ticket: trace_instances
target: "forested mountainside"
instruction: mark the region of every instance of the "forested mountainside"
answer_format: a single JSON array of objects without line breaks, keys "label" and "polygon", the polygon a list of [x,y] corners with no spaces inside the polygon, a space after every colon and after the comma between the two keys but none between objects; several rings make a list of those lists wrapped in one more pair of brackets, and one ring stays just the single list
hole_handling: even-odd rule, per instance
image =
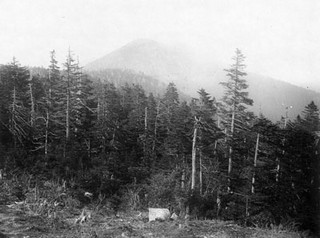
[{"label": "forested mountainside", "polygon": [[[320,152],[319,135],[319,109],[313,101],[307,103],[298,118],[290,121],[287,117],[275,124],[263,115],[254,114],[249,110],[254,101],[248,91],[249,85],[246,76],[244,55],[237,49],[230,67],[226,66],[226,78],[220,82],[224,91],[220,101],[205,89],[195,89],[197,96],[188,102],[181,100],[177,86],[173,83],[167,84],[163,94],[156,95],[146,92],[142,86],[128,83],[119,85],[117,80],[121,78],[134,77],[147,81],[151,87],[158,84],[152,77],[121,70],[89,76],[85,74],[70,51],[61,69],[52,50],[48,69],[29,69],[20,65],[16,60],[0,67],[0,165],[5,177],[13,178],[12,187],[5,187],[10,195],[27,203],[42,204],[44,199],[50,204],[62,199],[61,206],[82,206],[95,200],[99,204],[107,201],[115,213],[120,209],[145,209],[149,207],[170,207],[180,218],[217,219],[232,220],[244,225],[269,226],[295,222],[302,229],[317,232],[319,223]],[[48,183],[57,184],[60,190],[51,191],[47,181],[57,181]],[[31,194],[41,188],[52,193]],[[43,216],[49,216],[51,210],[44,210]],[[86,191],[89,198],[83,197]],[[109,80],[102,81],[102,76]]]},{"label": "forested mountainside", "polygon": [[[203,87],[219,101],[224,93],[223,89],[219,83],[227,78],[224,69],[227,65],[222,67],[215,63],[209,63],[201,64],[190,54],[180,49],[171,48],[152,40],[136,40],[102,57],[85,66],[86,71],[94,71],[108,69],[120,69],[124,70],[129,69],[137,73],[143,73],[157,79],[161,82],[166,84],[170,82],[175,83],[180,91],[193,97],[196,96],[196,91]],[[288,115],[292,120],[301,112],[307,103],[314,101],[316,105],[320,106],[320,93],[292,85],[291,84],[249,72],[247,78],[249,85],[248,91],[255,103],[249,108],[256,114],[262,113],[268,118],[275,122],[279,120],[286,115],[286,107],[291,107]],[[219,55],[215,56],[217,62],[219,59]]]},{"label": "forested mountainside", "polygon": [[[153,77],[147,75],[142,72],[138,73],[132,70],[114,69],[103,69],[105,70],[92,71],[86,72],[94,82],[108,82],[114,85],[119,88],[126,85],[126,84],[131,85],[139,85],[145,90],[146,94],[151,93],[156,96],[164,95],[166,88],[168,84],[164,83]],[[181,100],[191,102],[191,96],[186,94],[178,89],[177,88]]]}]

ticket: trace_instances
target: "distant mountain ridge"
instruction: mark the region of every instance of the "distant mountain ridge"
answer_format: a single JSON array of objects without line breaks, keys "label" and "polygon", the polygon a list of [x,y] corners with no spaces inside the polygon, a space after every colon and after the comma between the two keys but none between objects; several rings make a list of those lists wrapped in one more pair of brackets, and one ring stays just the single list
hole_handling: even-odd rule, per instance
[{"label": "distant mountain ridge", "polygon": [[[224,91],[219,83],[227,79],[222,68],[217,65],[207,63],[206,66],[200,64],[191,56],[180,49],[169,47],[152,40],[144,40],[134,41],[86,65],[84,70],[91,71],[100,71],[108,69],[115,69],[130,70],[149,75],[163,83],[174,82],[179,90],[194,97],[197,97],[197,92],[200,88],[204,88],[207,92],[218,100],[220,100]],[[248,91],[250,96],[254,101],[254,105],[250,109],[256,114],[262,113],[271,120],[276,121],[280,120],[282,116],[286,116],[286,107],[293,106],[288,112],[289,118],[294,118],[303,111],[306,105],[313,101],[319,106],[320,104],[320,94],[311,90],[306,89],[278,80],[248,72],[247,80],[249,85]],[[228,68],[228,64],[223,68]]]},{"label": "distant mountain ridge", "polygon": [[191,59],[178,50],[166,47],[166,46],[155,41],[142,39],[134,41],[108,54],[101,58],[90,63],[85,66],[86,70],[94,71],[106,69],[129,69],[138,72],[142,72],[147,75],[154,77],[167,84],[174,81],[181,91],[188,91],[189,86],[187,80],[190,81],[190,75],[195,74],[192,71],[195,65],[192,59]]}]

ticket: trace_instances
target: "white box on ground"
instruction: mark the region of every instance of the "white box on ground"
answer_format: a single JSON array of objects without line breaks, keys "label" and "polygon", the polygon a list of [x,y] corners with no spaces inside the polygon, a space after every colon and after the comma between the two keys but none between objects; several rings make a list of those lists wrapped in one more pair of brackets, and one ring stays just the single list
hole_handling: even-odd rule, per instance
[{"label": "white box on ground", "polygon": [[149,208],[149,221],[153,221],[157,219],[162,220],[166,220],[170,218],[170,211],[168,209],[162,208]]}]

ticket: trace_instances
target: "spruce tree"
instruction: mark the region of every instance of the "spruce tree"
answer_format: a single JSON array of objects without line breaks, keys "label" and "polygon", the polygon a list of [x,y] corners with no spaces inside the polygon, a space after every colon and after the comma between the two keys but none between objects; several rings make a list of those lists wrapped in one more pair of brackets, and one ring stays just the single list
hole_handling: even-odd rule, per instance
[{"label": "spruce tree", "polygon": [[30,97],[28,97],[29,81],[30,76],[28,68],[21,67],[14,57],[11,63],[3,66],[1,70],[1,92],[0,98],[1,104],[2,124],[6,126],[9,130],[11,134],[13,141],[13,148],[15,149],[19,145],[23,145],[29,133],[30,127],[30,110],[29,105]]},{"label": "spruce tree", "polygon": [[[218,161],[216,157],[214,160],[215,154],[215,142],[220,138],[222,134],[217,126],[216,121],[217,114],[216,116],[217,109],[215,103],[215,99],[210,96],[204,89],[198,90],[199,98],[193,100],[191,104],[191,108],[193,116],[194,124],[194,131],[193,141],[194,143],[192,157],[193,166],[192,181],[196,180],[195,179],[195,174],[196,168],[199,168],[199,188],[200,194],[203,194],[203,187],[207,192],[217,188],[218,183],[212,183],[211,179],[212,179],[218,182],[219,178],[209,171],[213,170],[217,171]],[[198,166],[196,161],[197,157],[199,159]],[[195,153],[198,152],[198,155]],[[215,176],[214,178],[211,176]]]},{"label": "spruce tree", "polygon": [[81,113],[80,110],[82,108],[80,96],[81,96],[81,75],[82,77],[81,71],[79,65],[76,61],[70,49],[69,49],[66,61],[64,64],[63,77],[65,84],[65,88],[64,103],[65,101],[64,111],[65,113],[63,114],[64,120],[65,137],[64,146],[64,158],[70,157],[71,158],[75,148],[73,148],[75,140],[74,140],[79,130],[79,126],[81,125],[80,116]]},{"label": "spruce tree", "polygon": [[56,59],[55,50],[50,51],[50,63],[48,69],[48,74],[47,79],[45,82],[46,100],[46,125],[45,134],[47,147],[45,149],[45,156],[48,157],[55,150],[55,154],[61,156],[64,142],[65,103],[65,94],[66,86],[65,82],[62,77],[58,63]]},{"label": "spruce tree", "polygon": [[104,83],[98,82],[94,87],[94,92],[96,96],[97,113],[96,114],[97,116],[95,126],[96,141],[100,157],[104,159],[109,162],[111,156],[121,149],[122,145],[121,137],[122,137],[121,131],[122,127],[121,121],[123,110],[120,101],[121,97],[120,94],[112,83]]},{"label": "spruce tree", "polygon": [[145,133],[145,147],[144,154],[145,158],[149,158],[149,165],[152,169],[154,166],[154,164],[156,160],[155,148],[157,130],[157,126],[156,122],[157,118],[157,101],[153,94],[151,93],[150,93],[147,99],[147,125]]},{"label": "spruce tree", "polygon": [[312,102],[307,105],[302,113],[303,117],[303,121],[302,122],[304,126],[308,131],[313,132],[317,131],[320,129],[319,127],[320,123],[319,112],[317,105],[316,106],[313,100]]},{"label": "spruce tree", "polygon": [[247,120],[246,107],[253,104],[253,100],[248,97],[248,93],[246,90],[248,87],[246,80],[243,78],[248,74],[244,71],[246,66],[244,63],[245,57],[238,48],[236,49],[235,56],[231,59],[234,61],[230,68],[225,70],[227,73],[228,81],[219,83],[225,88],[225,94],[222,99],[225,107],[226,117],[224,118],[226,127],[229,144],[228,161],[228,176],[229,180],[228,189],[229,193],[231,190],[231,184],[233,157],[236,135],[241,131],[245,129]]},{"label": "spruce tree", "polygon": [[160,140],[162,144],[162,149],[161,153],[163,157],[162,165],[168,168],[174,167],[177,162],[178,156],[178,148],[179,140],[177,132],[177,125],[179,122],[178,110],[180,101],[179,100],[179,95],[176,87],[174,83],[170,83],[167,87],[166,92],[163,97],[160,104],[159,111],[160,116],[159,121],[158,140]]}]

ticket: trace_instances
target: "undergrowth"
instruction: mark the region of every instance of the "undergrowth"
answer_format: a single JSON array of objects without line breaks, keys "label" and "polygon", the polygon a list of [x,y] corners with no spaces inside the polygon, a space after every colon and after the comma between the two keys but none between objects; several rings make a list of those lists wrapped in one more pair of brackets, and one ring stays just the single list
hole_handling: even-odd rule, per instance
[{"label": "undergrowth", "polygon": [[[120,187],[116,193],[110,194],[107,189],[103,190],[107,185],[101,183],[99,194],[93,194],[87,191],[88,187],[82,187],[77,178],[72,178],[68,180],[59,178],[43,179],[25,172],[0,179],[0,201],[2,205],[7,205],[21,209],[30,217],[40,217],[42,223],[38,227],[37,233],[44,229],[47,234],[41,237],[58,237],[60,233],[65,237],[187,237],[208,237],[224,237],[281,238],[310,237],[310,233],[299,231],[299,225],[293,220],[287,219],[277,226],[267,223],[268,225],[249,228],[241,227],[233,223],[216,220],[196,220],[200,217],[195,215],[185,219],[183,211],[186,205],[192,206],[192,201],[201,203],[203,205],[194,207],[194,212],[206,212],[209,208],[205,206],[206,202],[214,201],[214,198],[201,198],[194,197],[190,201],[190,194],[183,192],[175,182],[177,174],[159,174],[152,177],[149,181],[142,184],[133,183]],[[170,212],[180,214],[179,220],[163,223],[149,223],[146,209],[151,206],[172,208]],[[80,216],[91,213],[87,220],[85,216],[82,222],[76,223]],[[236,236],[241,234],[245,236]]]}]

